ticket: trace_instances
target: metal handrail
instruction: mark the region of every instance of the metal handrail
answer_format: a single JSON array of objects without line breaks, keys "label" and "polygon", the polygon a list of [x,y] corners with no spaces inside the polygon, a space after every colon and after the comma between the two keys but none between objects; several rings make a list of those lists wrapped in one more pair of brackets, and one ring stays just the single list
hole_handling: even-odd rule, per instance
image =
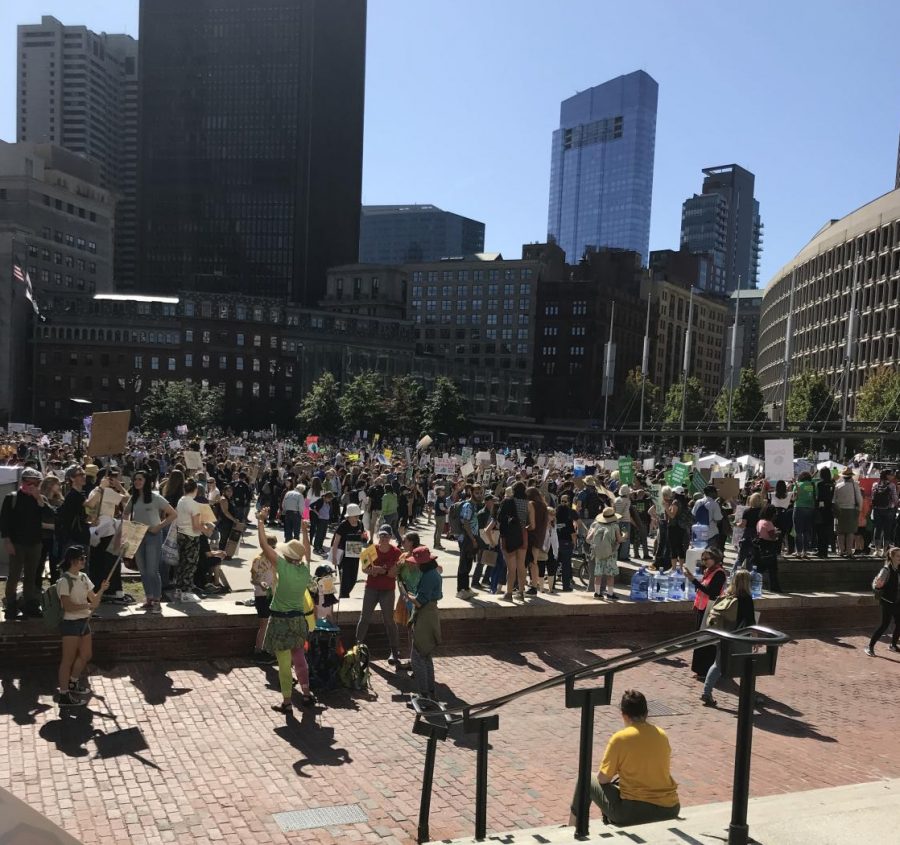
[{"label": "metal handrail", "polygon": [[[483,840],[486,834],[489,732],[499,727],[499,717],[495,712],[510,703],[535,693],[566,685],[566,707],[581,709],[579,772],[575,806],[577,839],[587,837],[589,828],[590,780],[595,706],[610,704],[613,680],[616,674],[665,657],[714,643],[720,644],[718,660],[725,676],[741,675],[731,823],[729,831],[728,845],[747,845],[749,834],[747,822],[753,701],[756,675],[774,673],[778,648],[790,640],[788,635],[765,626],[753,625],[734,631],[705,628],[657,644],[594,662],[487,701],[433,710],[425,700],[413,699],[416,715],[412,732],[428,738],[419,815],[418,842],[428,841],[431,793],[437,741],[446,739],[451,726],[462,723],[465,732],[478,734],[476,785],[476,839]],[[576,689],[575,682],[593,679],[603,677],[603,686]],[[753,647],[765,647],[765,654],[756,652]]]}]

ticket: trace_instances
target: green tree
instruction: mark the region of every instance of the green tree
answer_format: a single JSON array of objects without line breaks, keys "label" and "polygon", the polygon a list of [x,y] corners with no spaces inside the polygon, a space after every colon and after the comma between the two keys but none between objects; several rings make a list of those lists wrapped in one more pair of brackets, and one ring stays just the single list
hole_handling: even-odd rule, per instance
[{"label": "green tree", "polygon": [[[698,421],[703,418],[707,403],[703,395],[702,385],[697,377],[688,377],[686,385],[685,422]],[[682,381],[672,384],[667,393],[663,410],[663,421],[667,424],[680,426],[682,414],[682,398],[685,391]]]},{"label": "green tree", "polygon": [[339,406],[339,386],[335,377],[330,371],[326,371],[314,382],[304,398],[296,419],[305,433],[317,435],[330,435],[337,434],[341,427],[341,412]]},{"label": "green tree", "polygon": [[786,409],[787,420],[794,423],[832,420],[838,418],[840,405],[832,391],[827,376],[823,373],[807,369],[794,379],[791,383]]},{"label": "green tree", "polygon": [[457,385],[450,379],[442,376],[437,378],[432,389],[425,402],[422,420],[424,431],[434,436],[443,432],[451,437],[457,437],[468,433],[470,427],[466,402]]},{"label": "green tree", "polygon": [[373,371],[365,371],[357,375],[346,385],[338,402],[343,431],[350,436],[357,431],[368,431],[370,437],[375,433],[384,433],[384,428],[387,417],[387,404],[385,400],[381,375]]},{"label": "green tree", "polygon": [[900,371],[885,367],[878,370],[871,372],[856,396],[855,419],[860,421],[877,422],[884,420],[900,420]]},{"label": "green tree", "polygon": [[392,379],[386,410],[387,419],[385,425],[388,434],[416,439],[420,436],[422,427],[422,411],[426,396],[425,391],[420,382],[411,376],[398,376]]},{"label": "green tree", "polygon": [[[640,367],[635,367],[627,373],[622,397],[623,403],[621,422],[638,422],[640,418],[640,402],[642,378]],[[644,417],[645,423],[655,418],[659,410],[660,392],[659,388],[648,379],[644,384]]]},{"label": "green tree", "polygon": [[152,383],[148,392],[141,404],[142,417],[144,426],[153,431],[170,431],[179,425],[187,425],[191,431],[220,425],[223,419],[224,399],[224,391],[217,387],[207,387],[187,381],[167,381],[157,380]]},{"label": "green tree", "polygon": [[[756,372],[749,368],[743,368],[740,373],[739,382],[733,392],[732,409],[732,420],[746,422],[757,420],[765,420],[763,413],[764,399]],[[715,410],[720,421],[728,421],[728,412],[729,398],[732,391],[726,388],[721,393],[717,401]]]}]

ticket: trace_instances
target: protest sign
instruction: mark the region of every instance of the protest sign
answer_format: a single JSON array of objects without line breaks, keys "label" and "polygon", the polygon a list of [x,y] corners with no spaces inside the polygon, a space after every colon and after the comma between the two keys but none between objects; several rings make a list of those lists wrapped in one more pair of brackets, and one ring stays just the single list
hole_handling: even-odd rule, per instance
[{"label": "protest sign", "polygon": [[783,480],[788,482],[793,476],[793,439],[766,439],[765,444],[765,468],[766,478],[771,481]]},{"label": "protest sign", "polygon": [[177,425],[176,428],[176,433],[180,436],[184,436],[188,434],[188,425]]},{"label": "protest sign", "polygon": [[389,461],[391,460],[393,455],[393,451],[387,448],[383,450],[383,454],[385,458]]},{"label": "protest sign", "polygon": [[183,453],[186,468],[192,470],[202,470],[202,460],[200,452],[194,451],[186,451]]},{"label": "protest sign", "polygon": [[217,522],[214,511],[210,505],[204,503],[200,505],[200,510],[201,522],[205,524],[216,524]]},{"label": "protest sign", "polygon": [[177,451],[182,448],[182,444],[180,440],[174,439],[169,442],[169,448]]},{"label": "protest sign", "polygon": [[101,516],[108,516],[113,517],[118,506],[125,497],[125,496],[108,487],[103,489],[99,512]]},{"label": "protest sign", "polygon": [[72,433],[67,431],[62,434],[62,443],[66,445],[72,445]]},{"label": "protest sign", "polygon": [[619,465],[617,460],[606,459],[602,461],[603,470],[612,471],[618,470]]},{"label": "protest sign", "polygon": [[126,447],[131,411],[122,411],[102,412],[93,414],[91,419],[90,438],[88,453],[93,456],[115,455],[124,452]]},{"label": "protest sign", "polygon": [[120,545],[122,557],[128,559],[134,558],[139,547],[148,529],[147,524],[131,521],[124,521],[121,526],[121,541]]},{"label": "protest sign", "polygon": [[727,501],[731,501],[737,499],[741,486],[737,478],[729,477],[731,478],[715,478],[711,481],[716,488],[718,496]]},{"label": "protest sign", "polygon": [[471,462],[467,462],[466,464],[462,466],[461,471],[461,476],[466,477],[474,472],[474,467]]},{"label": "protest sign", "polygon": [[27,429],[27,424],[23,423],[19,423],[9,422],[7,425],[7,429],[8,433],[25,433]]},{"label": "protest sign", "polygon": [[817,452],[817,461],[826,461],[830,460],[830,452]]},{"label": "protest sign", "polygon": [[575,458],[573,462],[573,473],[576,477],[580,477],[584,476],[585,472],[585,463],[584,459],[580,458]]},{"label": "protest sign", "polygon": [[455,470],[455,465],[452,459],[446,458],[436,458],[434,464],[435,474],[440,475],[453,475]]},{"label": "protest sign", "polygon": [[691,474],[691,466],[686,463],[675,462],[672,469],[667,475],[667,478],[670,478],[669,484],[672,486],[686,486]]},{"label": "protest sign", "polygon": [[625,457],[618,460],[619,479],[620,483],[631,485],[634,480],[634,474],[633,459],[630,457]]},{"label": "protest sign", "polygon": [[241,446],[230,446],[228,452],[229,456],[234,457],[241,457],[245,456],[246,452],[245,447]]},{"label": "protest sign", "polygon": [[487,466],[491,464],[491,459],[489,451],[479,451],[476,455],[476,459],[478,464],[482,466]]},{"label": "protest sign", "polygon": [[416,447],[417,450],[423,449],[429,447],[433,443],[433,439],[429,436],[425,435],[417,442]]},{"label": "protest sign", "polygon": [[654,470],[655,466],[655,459],[651,457],[643,459],[642,464],[642,468],[646,471],[650,471]]}]

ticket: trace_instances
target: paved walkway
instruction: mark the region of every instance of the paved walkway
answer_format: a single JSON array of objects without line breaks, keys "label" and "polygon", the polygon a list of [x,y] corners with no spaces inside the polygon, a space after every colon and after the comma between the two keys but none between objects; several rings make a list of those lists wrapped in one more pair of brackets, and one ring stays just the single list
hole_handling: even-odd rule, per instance
[{"label": "paved walkway", "polygon": [[[374,667],[372,693],[328,693],[323,704],[288,721],[268,709],[278,698],[274,672],[233,660],[191,664],[127,664],[93,679],[97,696],[86,709],[61,718],[52,703],[53,671],[29,670],[24,677],[0,671],[0,783],[89,845],[189,843],[414,842],[424,740],[411,734],[412,717],[403,700],[412,683],[380,662]],[[875,661],[862,655],[865,637],[860,632],[802,641],[786,646],[775,677],[761,679],[751,794],[757,796],[900,777],[900,764],[886,718],[896,705],[900,660],[885,649]],[[489,828],[495,832],[565,822],[577,761],[578,715],[562,708],[562,692],[555,689],[516,703],[503,710],[490,761]],[[720,710],[699,707],[699,686],[681,659],[639,668],[617,683],[616,694],[631,685],[644,691],[663,715],[655,720],[670,732],[674,769],[684,807],[730,799],[736,704],[733,686],[719,692]],[[447,653],[435,662],[440,694],[447,699],[480,700],[646,641],[598,641],[594,649],[558,644],[521,653],[509,644],[480,655]],[[438,751],[431,829],[433,839],[467,836],[474,830],[474,745],[457,731]],[[285,834],[272,816],[276,813],[345,804],[357,804],[367,820],[350,825]],[[598,711],[595,765],[607,736],[621,724],[614,712]]]}]

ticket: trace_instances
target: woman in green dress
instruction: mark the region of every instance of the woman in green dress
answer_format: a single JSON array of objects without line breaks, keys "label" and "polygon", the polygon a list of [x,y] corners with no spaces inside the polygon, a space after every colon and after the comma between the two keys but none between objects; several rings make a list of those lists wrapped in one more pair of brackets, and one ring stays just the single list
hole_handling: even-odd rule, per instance
[{"label": "woman in green dress", "polygon": [[308,599],[308,588],[312,580],[309,567],[310,551],[308,523],[302,522],[302,539],[278,544],[274,549],[266,543],[265,528],[270,508],[262,508],[256,513],[261,553],[271,562],[274,571],[269,623],[262,649],[275,655],[277,661],[282,703],[271,707],[277,712],[287,714],[292,713],[292,663],[302,692],[302,704],[308,707],[316,702],[309,686],[309,674],[304,649],[309,630],[309,612],[313,604]]}]

